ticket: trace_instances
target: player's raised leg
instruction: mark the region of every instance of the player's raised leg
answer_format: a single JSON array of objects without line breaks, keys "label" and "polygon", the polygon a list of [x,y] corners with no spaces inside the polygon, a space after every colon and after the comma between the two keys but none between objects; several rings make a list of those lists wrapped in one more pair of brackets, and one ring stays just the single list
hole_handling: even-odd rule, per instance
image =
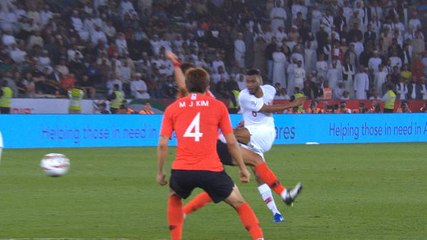
[{"label": "player's raised leg", "polygon": [[212,201],[211,197],[206,192],[202,192],[195,197],[183,207],[183,213],[186,215],[188,215],[196,211]]},{"label": "player's raised leg", "polygon": [[282,187],[283,188],[276,191],[282,191],[284,188],[279,182],[277,178],[274,174],[268,167],[266,163],[261,156],[245,148],[241,149],[243,159],[244,159],[246,165],[251,166],[253,171],[255,174],[258,187],[257,189],[268,208],[272,213],[274,222],[284,222],[284,218],[278,209],[276,204],[270,187],[268,182],[275,183],[276,188]]},{"label": "player's raised leg", "polygon": [[[260,186],[264,183],[281,197],[285,204],[291,205],[302,190],[302,184],[298,183],[294,188],[288,191],[279,181],[275,174],[268,166],[264,158],[263,153],[268,151],[272,146],[275,136],[275,132],[269,132],[270,128],[251,128],[242,127],[235,129],[234,133],[238,141],[252,147],[241,151],[245,164],[253,167],[253,169],[257,176],[258,185]],[[268,194],[267,188],[262,188],[267,196]]]},{"label": "player's raised leg", "polygon": [[262,181],[263,182],[267,184],[269,188],[270,188],[281,197],[284,202],[288,205],[292,205],[294,201],[300,193],[303,187],[301,183],[299,183],[293,188],[289,190],[282,185],[274,173],[268,166],[265,162],[261,162],[263,163],[259,163],[254,166],[254,170],[256,174]]},{"label": "player's raised leg", "polygon": [[277,223],[282,222],[286,221],[285,220],[283,216],[278,209],[273,196],[272,192],[270,188],[267,184],[264,183],[258,186],[258,190],[263,200],[268,208],[273,214],[273,221]]}]

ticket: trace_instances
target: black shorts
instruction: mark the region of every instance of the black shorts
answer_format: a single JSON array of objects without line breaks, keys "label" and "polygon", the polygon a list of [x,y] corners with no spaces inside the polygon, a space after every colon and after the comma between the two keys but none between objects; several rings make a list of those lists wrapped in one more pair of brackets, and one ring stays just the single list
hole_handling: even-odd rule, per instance
[{"label": "black shorts", "polygon": [[225,165],[234,166],[233,162],[232,164],[232,159],[231,155],[228,150],[228,148],[226,144],[219,140],[217,142],[217,153],[219,156],[221,162]]},{"label": "black shorts", "polygon": [[195,188],[200,188],[207,192],[212,199],[216,203],[225,200],[231,193],[233,191],[234,183],[231,178],[227,175],[225,171],[219,172],[206,171],[196,170],[172,170],[170,180],[170,188],[175,191],[177,195],[184,199],[188,197]]}]

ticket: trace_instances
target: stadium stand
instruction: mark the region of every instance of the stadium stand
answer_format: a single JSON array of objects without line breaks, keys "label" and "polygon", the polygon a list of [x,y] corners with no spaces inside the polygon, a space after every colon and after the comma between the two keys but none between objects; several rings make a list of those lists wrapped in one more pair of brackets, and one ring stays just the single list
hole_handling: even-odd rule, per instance
[{"label": "stadium stand", "polygon": [[[0,74],[13,90],[16,97],[24,98],[45,97],[57,98],[66,97],[66,91],[77,85],[86,91],[86,97],[94,99],[105,99],[111,93],[113,84],[119,84],[127,99],[141,98],[142,94],[134,95],[136,84],[145,97],[168,102],[176,97],[176,88],[173,76],[173,66],[164,56],[164,50],[172,50],[185,62],[207,69],[211,75],[212,83],[211,90],[220,97],[226,99],[228,90],[236,85],[243,87],[243,75],[246,69],[257,68],[263,72],[265,82],[273,84],[277,89],[277,99],[281,101],[293,95],[296,87],[302,90],[308,99],[324,101],[324,83],[328,80],[328,88],[332,90],[331,99],[336,102],[349,101],[355,109],[359,100],[379,101],[385,92],[385,84],[393,83],[399,101],[407,101],[413,112],[417,112],[427,99],[427,52],[425,48],[427,29],[427,5],[422,0],[374,0],[370,1],[354,0],[269,0],[265,1],[179,0],[4,0],[0,2],[1,57]],[[134,79],[146,83],[132,84]]]}]

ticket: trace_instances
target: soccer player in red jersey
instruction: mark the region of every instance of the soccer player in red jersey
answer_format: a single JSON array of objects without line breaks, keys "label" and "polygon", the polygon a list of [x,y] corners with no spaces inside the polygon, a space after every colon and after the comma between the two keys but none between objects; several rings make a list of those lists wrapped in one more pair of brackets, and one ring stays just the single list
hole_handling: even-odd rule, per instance
[{"label": "soccer player in red jersey", "polygon": [[[256,179],[258,184],[258,190],[262,198],[270,210],[273,214],[273,222],[283,222],[284,218],[278,209],[273,198],[271,189],[280,196],[286,189],[278,180],[278,179],[274,173],[268,166],[262,156],[254,152],[243,147],[240,147],[243,159],[246,165],[251,166],[256,175]],[[172,63],[174,66],[174,73],[179,93],[179,97],[186,96],[188,93],[185,81],[184,72],[187,69],[181,69],[181,64],[178,58],[174,53],[167,51],[166,56]],[[187,215],[195,211],[204,206],[212,200],[207,193],[202,193],[198,195],[191,201],[184,206],[184,213]],[[221,161],[225,165],[236,166],[237,164],[230,155],[226,146],[222,141],[218,140],[217,143],[217,151]],[[249,142],[250,136],[244,128],[239,128],[235,130],[235,135],[239,142]],[[293,103],[279,105],[284,109],[289,108],[303,104],[303,102],[291,102]],[[285,201],[286,204],[292,204],[293,199]],[[206,93],[212,96],[214,95],[209,91]],[[280,106],[276,105],[277,109]]]},{"label": "soccer player in red jersey", "polygon": [[163,169],[168,152],[168,142],[174,131],[177,137],[177,148],[175,160],[173,161],[170,179],[170,192],[167,211],[169,227],[172,240],[181,240],[184,218],[182,200],[188,197],[195,188],[202,188],[215,203],[224,201],[236,210],[244,226],[254,240],[263,240],[263,233],[259,225],[258,220],[249,204],[244,201],[237,187],[231,179],[225,172],[216,150],[216,144],[218,137],[218,133],[220,129],[226,140],[228,149],[233,158],[237,161],[240,172],[240,181],[249,182],[250,174],[246,168],[241,155],[239,146],[235,138],[226,106],[221,102],[212,97],[205,94],[209,85],[209,74],[201,68],[187,70],[185,82],[190,95],[179,99],[167,107],[164,114],[157,153],[158,161],[157,182],[161,185],[167,185],[166,178]]}]

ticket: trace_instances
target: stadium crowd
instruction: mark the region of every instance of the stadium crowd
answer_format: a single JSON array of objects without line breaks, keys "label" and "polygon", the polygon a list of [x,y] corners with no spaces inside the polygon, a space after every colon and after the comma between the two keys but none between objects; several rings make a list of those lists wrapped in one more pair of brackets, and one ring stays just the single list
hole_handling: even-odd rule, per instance
[{"label": "stadium crowd", "polygon": [[275,86],[277,90],[276,99],[290,99],[295,93],[303,93],[308,99],[363,100],[380,100],[386,92],[386,85],[392,84],[398,100],[427,100],[427,74],[426,27],[426,3],[414,0],[330,0],[326,1],[308,0],[269,0],[265,1],[247,0],[75,0],[1,0],[0,5],[1,54],[0,74],[13,91],[15,97],[66,97],[67,91],[77,86],[84,90],[86,99],[105,98],[113,92],[113,86],[117,85],[126,98],[173,98],[177,95],[173,72],[173,65],[164,55],[165,50],[173,50],[181,60],[206,69],[211,75],[211,90],[219,98],[227,99],[237,90],[244,88],[244,73],[251,68],[258,68],[264,75],[264,81]]}]

